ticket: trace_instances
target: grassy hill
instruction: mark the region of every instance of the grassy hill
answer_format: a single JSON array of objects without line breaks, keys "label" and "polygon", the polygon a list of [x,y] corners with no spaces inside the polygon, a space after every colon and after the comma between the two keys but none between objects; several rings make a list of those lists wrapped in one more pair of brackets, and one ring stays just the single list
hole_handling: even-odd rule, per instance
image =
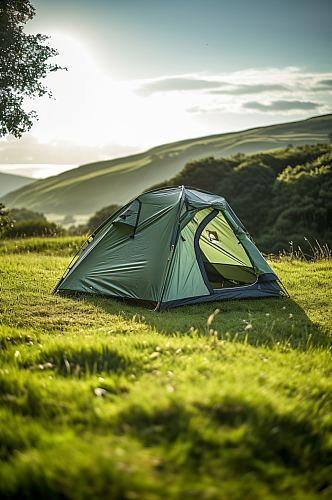
[{"label": "grassy hill", "polygon": [[252,129],[239,132],[209,136],[167,144],[151,149],[146,152],[122,158],[87,164],[55,176],[38,181],[29,186],[23,187],[1,198],[2,202],[9,207],[24,207],[46,213],[63,214],[90,214],[107,205],[114,204],[123,204],[150,186],[163,181],[177,174],[189,160],[193,160],[212,155],[216,157],[227,156],[240,152],[247,154],[259,151],[284,147],[290,144],[296,146],[321,142],[329,142],[328,136],[332,130],[332,115],[325,115],[301,121]]},{"label": "grassy hill", "polygon": [[35,182],[35,179],[29,177],[23,176],[4,173],[0,171],[0,197],[4,196],[8,193],[15,190],[32,183]]},{"label": "grassy hill", "polygon": [[[69,262],[74,243],[68,239],[34,239],[34,250],[22,247],[26,240],[13,242],[0,241],[2,298],[0,316],[0,498],[9,499],[87,500],[92,499],[163,500],[167,499],[232,500],[331,499],[332,481],[331,285],[331,260],[309,263],[286,259],[271,263],[290,293],[290,298],[233,301],[194,305],[157,313],[136,305],[94,296],[51,296],[50,291]],[[217,306],[221,312],[210,319]]]}]

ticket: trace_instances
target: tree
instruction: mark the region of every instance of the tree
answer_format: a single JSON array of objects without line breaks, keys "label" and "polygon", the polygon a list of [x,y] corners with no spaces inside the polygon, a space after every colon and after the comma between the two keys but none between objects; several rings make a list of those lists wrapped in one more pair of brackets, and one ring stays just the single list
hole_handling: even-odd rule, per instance
[{"label": "tree", "polygon": [[0,204],[0,238],[2,233],[3,233],[8,229],[13,227],[13,220],[11,219],[9,211],[5,209],[5,207],[1,202]]},{"label": "tree", "polygon": [[30,210],[31,209],[21,208],[11,208],[10,210],[10,214],[12,218],[15,222],[20,222],[34,220],[41,220],[46,221],[46,218],[43,213],[38,212]]},{"label": "tree", "polygon": [[37,115],[35,111],[26,112],[22,106],[25,97],[40,97],[46,94],[51,97],[51,91],[40,81],[50,73],[63,68],[55,64],[48,64],[48,59],[57,55],[57,51],[45,43],[50,37],[41,34],[33,35],[23,33],[25,24],[35,16],[35,10],[29,0],[0,0],[0,69],[1,73],[0,84],[0,137],[9,134],[19,137],[25,132],[30,130]]},{"label": "tree", "polygon": [[98,211],[92,216],[90,218],[87,223],[87,225],[88,231],[92,231],[97,228],[109,217],[118,210],[121,206],[113,204],[112,205],[105,207]]}]

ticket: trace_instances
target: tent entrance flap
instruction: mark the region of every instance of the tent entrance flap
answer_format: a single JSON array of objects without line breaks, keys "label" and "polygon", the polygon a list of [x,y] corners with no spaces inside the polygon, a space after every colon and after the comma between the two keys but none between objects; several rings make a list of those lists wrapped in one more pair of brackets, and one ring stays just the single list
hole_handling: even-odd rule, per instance
[{"label": "tent entrance flap", "polygon": [[198,226],[195,237],[195,246],[196,256],[205,282],[211,293],[216,289],[250,285],[256,281],[257,277],[252,264],[244,248],[235,235],[222,213],[215,209],[207,208],[197,213],[195,217]]}]

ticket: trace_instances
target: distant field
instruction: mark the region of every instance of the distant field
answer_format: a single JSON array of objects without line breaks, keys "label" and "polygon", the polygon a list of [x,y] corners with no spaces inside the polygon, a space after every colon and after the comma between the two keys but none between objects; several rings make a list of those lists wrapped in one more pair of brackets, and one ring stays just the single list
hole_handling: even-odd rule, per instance
[{"label": "distant field", "polygon": [[103,207],[112,204],[124,204],[149,187],[172,177],[182,169],[187,161],[212,155],[216,157],[227,156],[240,152],[248,154],[260,151],[285,147],[290,144],[294,147],[306,144],[315,144],[319,142],[329,142],[328,134],[332,131],[332,115],[325,115],[302,121],[252,129],[240,132],[203,137],[164,145],[151,149],[144,153],[102,162],[87,164],[55,176],[35,182],[3,197],[1,201],[8,207],[23,207],[42,212],[63,215],[68,214],[81,215],[93,213]]},{"label": "distant field", "polygon": [[98,297],[49,295],[82,240],[78,238],[44,239],[0,241],[0,319],[0,497],[6,499],[140,499],[144,500],[179,499],[313,499],[330,498],[332,494],[332,380],[331,261],[305,263],[295,260],[270,263],[290,293],[291,298],[234,301],[195,305],[158,313],[137,305]]}]

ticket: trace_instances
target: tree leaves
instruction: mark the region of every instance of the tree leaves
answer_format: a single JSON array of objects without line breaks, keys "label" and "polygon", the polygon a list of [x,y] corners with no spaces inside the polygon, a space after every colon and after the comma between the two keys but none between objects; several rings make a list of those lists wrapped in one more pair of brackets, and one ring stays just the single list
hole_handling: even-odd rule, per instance
[{"label": "tree leaves", "polygon": [[1,202],[0,204],[0,236],[1,238],[1,234],[11,227],[13,227],[13,221],[10,216],[9,211],[5,209],[5,207]]},{"label": "tree leaves", "polygon": [[58,55],[57,51],[46,44],[49,37],[41,34],[33,35],[24,33],[23,28],[27,21],[33,18],[35,11],[29,0],[2,0],[0,8],[0,65],[1,69],[0,90],[0,137],[9,134],[19,137],[25,132],[30,130],[33,124],[33,120],[38,119],[35,111],[26,112],[23,108],[23,101],[25,97],[40,97],[46,94],[51,98],[52,92],[40,82],[50,72],[57,71],[62,68],[56,64],[52,65],[47,62],[51,57]]},{"label": "tree leaves", "polygon": [[165,183],[157,185],[189,185],[221,195],[228,201],[261,250],[267,253],[280,251],[284,248],[288,249],[289,241],[293,241],[294,248],[304,243],[304,236],[312,240],[317,239],[332,246],[332,230],[330,226],[332,217],[332,148],[329,144],[302,145],[294,149],[288,147],[274,151],[257,153],[250,155],[238,154],[228,158],[219,158],[209,157],[187,163],[180,173]]}]

